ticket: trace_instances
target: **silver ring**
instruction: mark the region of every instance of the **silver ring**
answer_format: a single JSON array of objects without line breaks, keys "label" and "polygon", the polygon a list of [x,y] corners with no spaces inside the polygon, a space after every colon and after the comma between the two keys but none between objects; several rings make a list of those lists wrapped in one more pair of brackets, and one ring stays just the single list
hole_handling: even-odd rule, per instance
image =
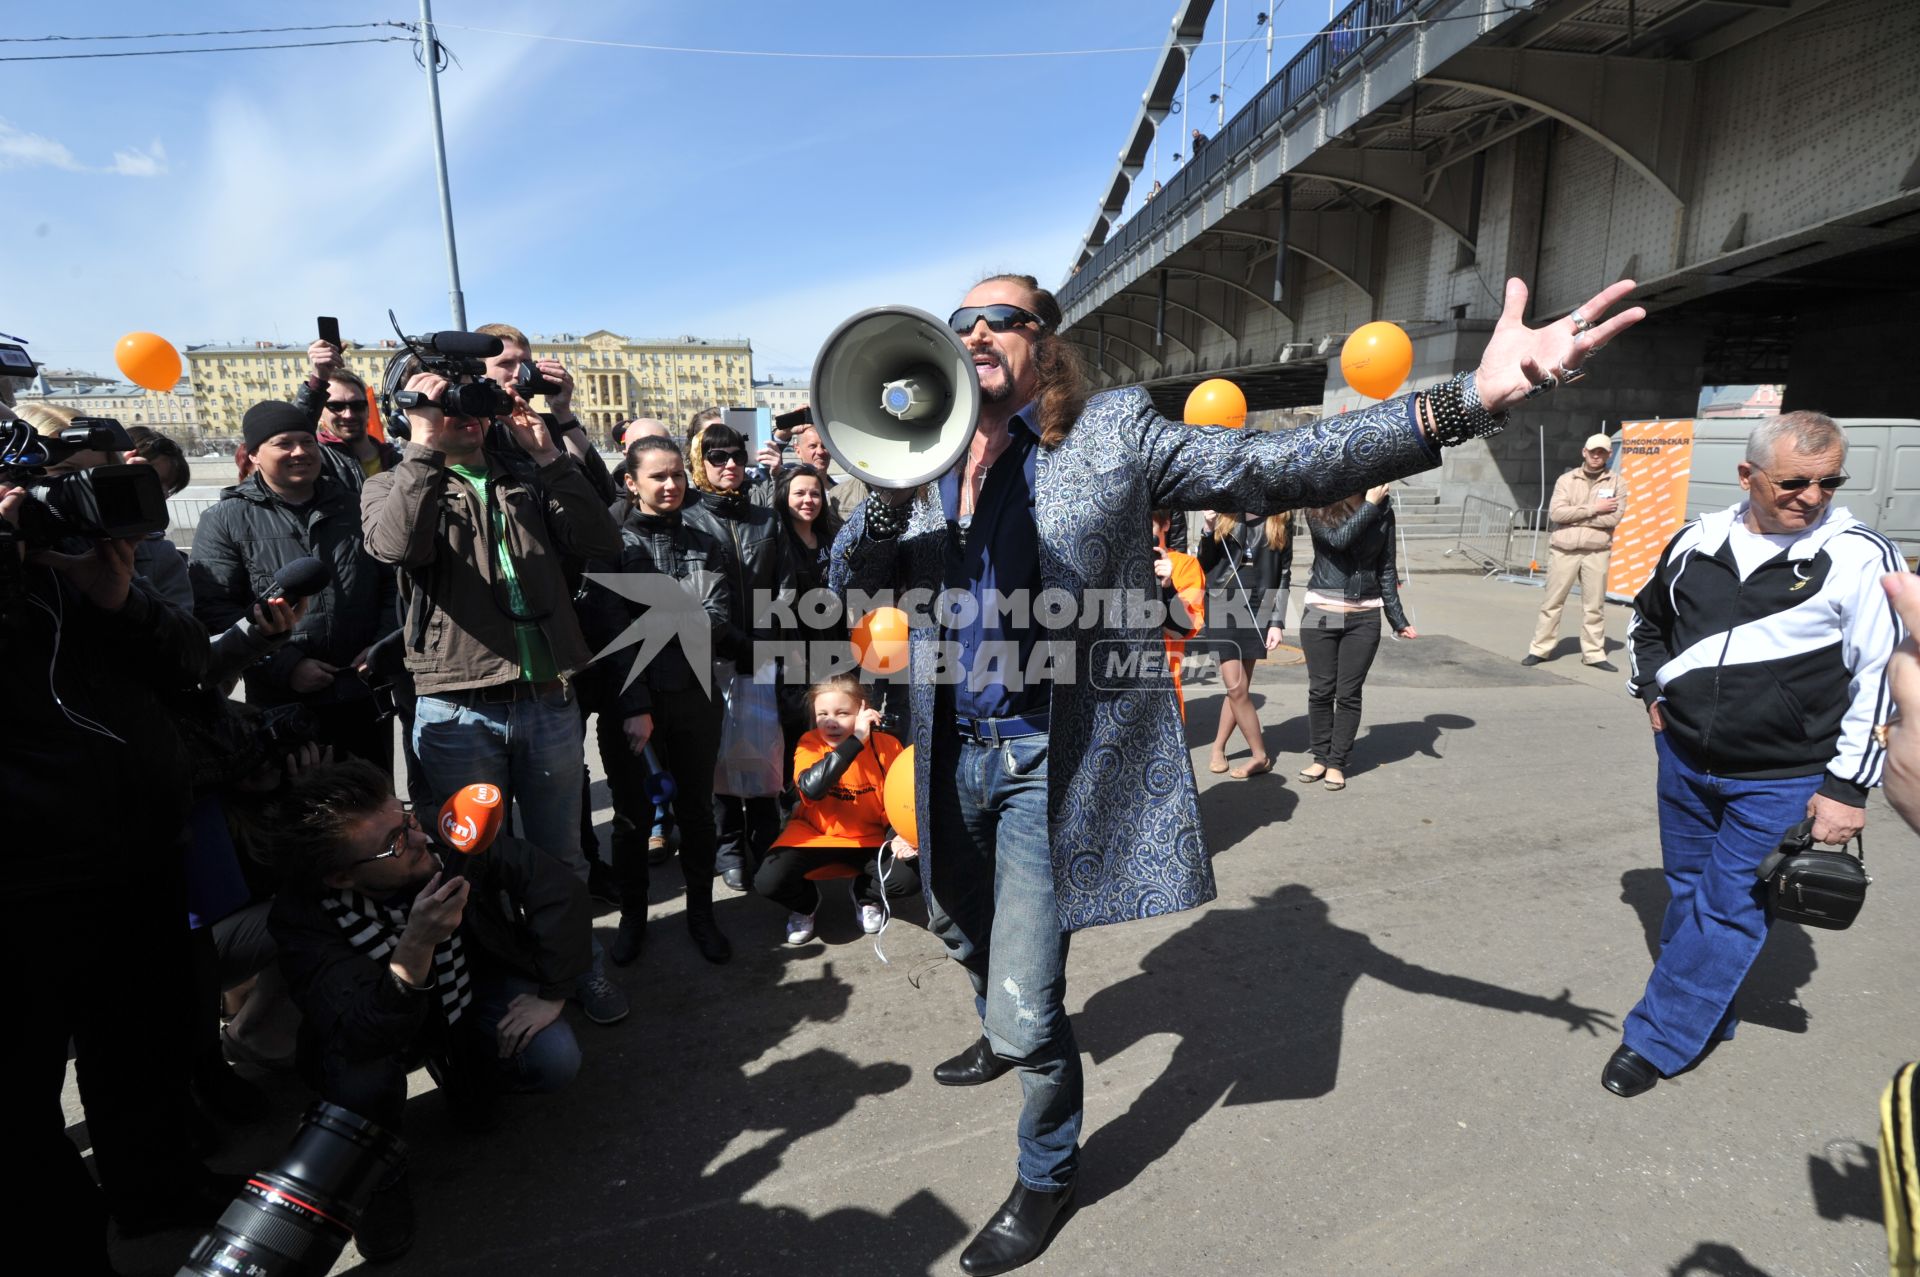
[{"label": "silver ring", "polygon": [[1561,385],[1569,385],[1587,376],[1585,368],[1570,368],[1560,367],[1553,370],[1553,376]]},{"label": "silver ring", "polygon": [[1577,334],[1589,330],[1593,325],[1583,314],[1580,310],[1576,309],[1567,316],[1573,324]]},{"label": "silver ring", "polygon": [[1524,397],[1530,400],[1555,389],[1559,383],[1554,376],[1549,376],[1541,381],[1536,383],[1526,392]]}]

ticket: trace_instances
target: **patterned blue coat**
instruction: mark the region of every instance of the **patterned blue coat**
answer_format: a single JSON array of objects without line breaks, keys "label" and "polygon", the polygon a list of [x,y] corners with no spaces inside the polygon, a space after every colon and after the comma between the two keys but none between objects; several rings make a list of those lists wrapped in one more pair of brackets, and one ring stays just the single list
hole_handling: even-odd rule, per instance
[{"label": "patterned blue coat", "polygon": [[[1090,591],[1124,591],[1128,597],[1156,597],[1149,516],[1154,508],[1231,510],[1259,514],[1320,504],[1438,465],[1438,453],[1418,430],[1409,396],[1297,429],[1269,432],[1186,426],[1161,417],[1143,390],[1132,388],[1095,395],[1064,442],[1037,456],[1035,503],[1043,585],[1084,599]],[[1215,889],[1199,814],[1196,786],[1171,683],[1147,673],[1129,683],[1088,677],[1096,644],[1120,640],[1140,650],[1159,650],[1159,628],[1102,616],[1099,624],[1075,629],[1076,674],[1052,683],[1049,750],[1049,829],[1059,922],[1064,931],[1175,912],[1212,900]],[[865,537],[865,506],[854,513],[833,546],[828,584],[837,592],[940,591],[946,523],[937,492],[930,485],[915,503],[906,532],[886,542]],[[921,672],[934,668],[939,629],[929,624],[912,629],[910,659],[917,811],[928,812],[936,688]],[[930,885],[939,836],[922,820],[922,871]]]}]

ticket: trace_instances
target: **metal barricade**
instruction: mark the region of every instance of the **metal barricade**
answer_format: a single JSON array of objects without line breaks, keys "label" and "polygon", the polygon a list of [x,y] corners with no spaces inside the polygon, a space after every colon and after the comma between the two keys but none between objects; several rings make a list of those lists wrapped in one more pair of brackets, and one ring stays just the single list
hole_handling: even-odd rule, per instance
[{"label": "metal barricade", "polygon": [[1444,552],[1443,557],[1451,558],[1457,554],[1480,566],[1484,574],[1490,576],[1508,571],[1515,533],[1521,526],[1521,512],[1512,507],[1481,497],[1469,495],[1463,499],[1460,526],[1455,545]]}]

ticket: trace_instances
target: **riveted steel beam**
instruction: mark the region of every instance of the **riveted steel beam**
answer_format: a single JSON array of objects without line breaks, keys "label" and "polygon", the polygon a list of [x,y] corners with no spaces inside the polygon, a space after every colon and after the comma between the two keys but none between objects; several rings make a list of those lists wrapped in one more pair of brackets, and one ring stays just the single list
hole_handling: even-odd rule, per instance
[{"label": "riveted steel beam", "polygon": [[1690,64],[1665,60],[1577,54],[1538,50],[1475,46],[1460,51],[1427,77],[1425,83],[1464,88],[1521,103],[1552,116],[1585,134],[1679,201],[1684,201],[1688,133],[1692,122],[1695,75]]}]

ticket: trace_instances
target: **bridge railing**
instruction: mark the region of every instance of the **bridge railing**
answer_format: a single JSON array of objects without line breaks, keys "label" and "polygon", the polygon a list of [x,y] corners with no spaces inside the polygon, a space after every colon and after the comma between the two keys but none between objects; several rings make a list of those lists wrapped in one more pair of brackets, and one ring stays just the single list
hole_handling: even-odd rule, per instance
[{"label": "bridge railing", "polygon": [[1225,169],[1230,158],[1247,150],[1260,135],[1339,72],[1372,41],[1383,41],[1396,33],[1385,29],[1434,0],[1353,0],[1345,9],[1308,41],[1214,137],[1206,139],[1153,197],[1121,228],[1110,231],[1108,241],[1062,286],[1057,295],[1063,310],[1069,309],[1131,248],[1149,235]]}]

